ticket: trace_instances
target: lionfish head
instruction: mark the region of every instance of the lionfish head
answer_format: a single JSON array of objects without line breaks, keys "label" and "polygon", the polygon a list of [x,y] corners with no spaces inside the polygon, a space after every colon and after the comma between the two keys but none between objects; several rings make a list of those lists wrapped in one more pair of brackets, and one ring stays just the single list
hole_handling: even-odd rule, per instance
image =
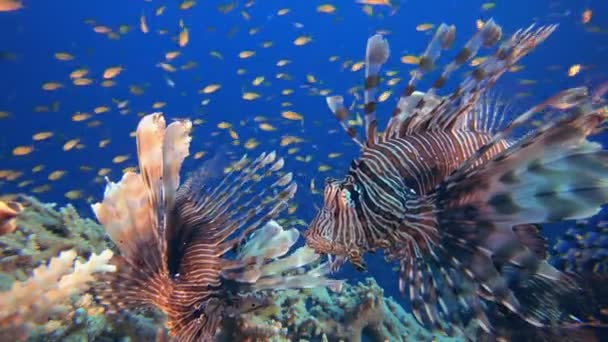
[{"label": "lionfish head", "polygon": [[347,176],[345,179],[339,180],[330,178],[326,179],[324,193],[324,204],[310,224],[308,228],[304,233],[307,245],[312,248],[318,253],[327,253],[351,258],[352,254],[359,254],[360,246],[357,245],[358,240],[353,237],[354,234],[350,234],[355,226],[359,226],[358,218],[355,206],[359,201],[361,192],[361,188],[356,184],[351,176]]}]

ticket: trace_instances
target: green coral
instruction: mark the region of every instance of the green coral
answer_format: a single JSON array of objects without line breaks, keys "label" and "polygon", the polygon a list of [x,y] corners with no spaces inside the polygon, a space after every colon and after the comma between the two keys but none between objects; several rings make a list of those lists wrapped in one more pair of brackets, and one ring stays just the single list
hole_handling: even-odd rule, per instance
[{"label": "green coral", "polygon": [[[9,290],[15,281],[22,281],[28,278],[34,269],[65,250],[74,249],[82,260],[86,260],[92,253],[97,253],[108,248],[113,249],[113,245],[102,227],[93,220],[80,217],[74,207],[70,205],[57,209],[55,204],[45,204],[30,196],[20,196],[15,199],[24,205],[24,210],[17,218],[17,230],[0,237],[0,291]],[[31,331],[27,331],[28,341],[71,341],[118,340],[129,341],[152,340],[167,335],[163,325],[163,318],[156,312],[151,312],[146,315],[131,313],[124,313],[119,316],[106,314],[104,308],[95,303],[91,294],[83,296],[72,296],[49,320],[46,324],[35,326]],[[13,340],[21,340],[21,336],[17,335]]]},{"label": "green coral", "polygon": [[18,200],[24,206],[24,210],[18,217],[17,221],[18,229],[13,233],[0,236],[0,290],[7,290],[14,280],[23,281],[28,277],[32,270],[65,250],[74,249],[80,257],[86,258],[92,253],[97,253],[112,246],[103,228],[93,220],[81,218],[73,206],[69,205],[59,209],[55,209],[56,204],[45,204],[30,196],[21,196]]},{"label": "green coral", "polygon": [[[271,341],[355,341],[456,340],[434,334],[426,330],[393,299],[384,297],[383,290],[371,278],[355,285],[345,284],[340,293],[321,288],[302,290],[289,290],[267,293],[271,305],[233,319],[225,319],[223,332],[218,340]],[[53,204],[44,204],[32,197],[22,196],[19,200],[26,207],[18,219],[17,231],[0,237],[0,289],[8,289],[14,281],[26,279],[34,268],[44,263],[64,250],[75,249],[84,260],[91,254],[113,247],[102,227],[92,220],[81,218],[71,205],[59,209]],[[74,341],[115,340],[130,341],[167,339],[164,318],[159,312],[109,314],[93,300],[93,296],[88,294],[83,297],[73,296],[55,316],[49,318],[49,322],[30,331],[28,341]]]}]

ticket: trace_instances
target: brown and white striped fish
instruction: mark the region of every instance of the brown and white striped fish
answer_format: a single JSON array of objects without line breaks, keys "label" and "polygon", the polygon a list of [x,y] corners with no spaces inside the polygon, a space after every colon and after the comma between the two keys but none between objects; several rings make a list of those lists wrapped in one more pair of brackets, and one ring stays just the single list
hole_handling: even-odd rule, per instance
[{"label": "brown and white striped fish", "polygon": [[[319,257],[311,248],[303,247],[283,258],[296,242],[300,233],[295,229],[285,231],[272,220],[286,207],[296,190],[291,174],[277,175],[285,163],[273,153],[262,154],[253,161],[244,158],[233,166],[234,171],[224,176],[217,187],[209,187],[205,168],[198,170],[180,186],[180,168],[189,151],[191,122],[186,120],[176,121],[165,127],[165,120],[159,113],[143,117],[136,132],[138,159],[141,174],[127,171],[119,183],[108,182],[103,201],[91,207],[121,253],[113,260],[119,268],[95,288],[99,299],[113,311],[153,306],[167,315],[166,326],[177,341],[213,341],[226,320],[267,303],[258,291],[267,289],[300,288],[320,286],[339,286],[341,282],[324,278],[330,269],[327,263],[311,268]],[[265,187],[267,177],[277,177],[276,181]],[[302,269],[297,275],[286,276],[285,272]]]},{"label": "brown and white striped fish", "polygon": [[[558,305],[561,297],[577,295],[579,289],[569,278],[545,262],[545,241],[533,224],[588,217],[595,214],[608,199],[608,155],[601,145],[586,139],[600,131],[606,113],[599,95],[589,95],[586,88],[567,89],[526,111],[507,124],[502,124],[506,108],[486,93],[499,77],[552,33],[557,26],[528,27],[501,41],[502,29],[490,19],[463,47],[426,92],[415,91],[417,80],[433,70],[442,51],[449,49],[455,37],[455,27],[443,24],[438,28],[401,96],[384,132],[377,134],[375,89],[380,82],[379,70],[389,57],[388,42],[378,34],[368,40],[366,55],[365,104],[365,142],[348,123],[349,114],[340,96],[327,97],[327,103],[348,134],[362,148],[359,158],[353,161],[347,175],[341,180],[327,179],[324,193],[324,204],[304,234],[308,244],[318,252],[336,255],[336,265],[347,259],[360,269],[365,269],[363,255],[382,248],[389,259],[399,261],[399,290],[408,293],[413,311],[419,321],[432,328],[445,330],[462,325],[462,312],[472,315],[485,331],[493,331],[484,309],[484,303],[494,302],[537,326],[567,324],[570,318]],[[446,96],[436,95],[452,73],[475,57],[480,49],[495,47],[495,51],[470,71],[452,93]],[[538,127],[538,115],[546,116]]]}]

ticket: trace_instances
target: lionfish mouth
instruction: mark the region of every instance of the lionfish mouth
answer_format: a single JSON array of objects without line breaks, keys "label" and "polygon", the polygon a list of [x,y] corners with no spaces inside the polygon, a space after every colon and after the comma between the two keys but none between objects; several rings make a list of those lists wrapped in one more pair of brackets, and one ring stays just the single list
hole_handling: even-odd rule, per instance
[{"label": "lionfish mouth", "polygon": [[307,246],[311,248],[318,254],[323,254],[327,255],[328,263],[330,267],[332,273],[338,271],[343,264],[347,261],[347,257],[338,249],[336,244],[334,244],[330,241],[320,238],[316,238],[310,234],[310,230],[306,230],[303,234],[305,238],[305,242]]}]

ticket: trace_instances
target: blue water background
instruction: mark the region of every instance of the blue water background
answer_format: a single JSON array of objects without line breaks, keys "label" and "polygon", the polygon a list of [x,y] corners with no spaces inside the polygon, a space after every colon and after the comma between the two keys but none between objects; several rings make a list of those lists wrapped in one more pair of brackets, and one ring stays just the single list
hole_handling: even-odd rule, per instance
[{"label": "blue water background", "polygon": [[[0,193],[28,192],[38,186],[50,183],[51,191],[36,195],[44,201],[66,204],[65,191],[83,189],[85,198],[72,202],[84,216],[92,216],[86,199],[101,200],[104,183],[94,182],[99,168],[112,168],[109,179],[118,180],[124,167],[135,165],[135,140],[129,136],[139,120],[137,113],[153,113],[152,104],[157,101],[168,102],[162,110],[168,120],[175,118],[203,119],[206,123],[195,127],[191,152],[206,151],[211,155],[228,151],[241,155],[246,150],[231,145],[232,140],[226,130],[219,130],[216,125],[222,121],[232,122],[242,142],[254,137],[262,144],[250,154],[276,149],[286,157],[286,170],[293,171],[300,186],[295,202],[299,205],[295,215],[308,222],[322,203],[320,195],[311,195],[309,184],[312,178],[320,188],[325,177],[342,177],[358,152],[327,109],[324,98],[309,92],[305,85],[345,95],[347,104],[352,101],[347,89],[363,83],[363,70],[354,73],[340,66],[346,60],[363,61],[366,39],[378,30],[388,30],[392,54],[384,70],[397,70],[402,81],[392,88],[395,94],[402,90],[412,66],[400,64],[399,57],[405,54],[421,54],[432,32],[416,32],[416,24],[444,22],[458,26],[454,49],[444,55],[447,62],[475,31],[475,20],[494,18],[507,34],[533,23],[545,24],[560,23],[558,30],[523,62],[524,70],[506,74],[496,87],[516,103],[516,108],[524,109],[564,88],[583,85],[596,86],[608,79],[608,3],[600,1],[573,1],[519,0],[497,1],[495,8],[485,12],[481,8],[483,1],[442,0],[404,1],[393,17],[388,8],[374,8],[375,16],[369,17],[355,1],[333,1],[338,10],[331,15],[317,13],[316,7],[326,1],[258,1],[248,8],[245,1],[236,1],[234,10],[224,15],[216,7],[230,3],[199,0],[191,10],[181,11],[177,2],[107,0],[101,1],[59,0],[55,1],[25,1],[23,11],[0,14],[0,52],[16,55],[0,61],[0,111],[10,111],[10,118],[0,119],[0,169],[22,170],[23,175],[15,181],[0,181]],[[397,294],[395,277],[379,255],[369,258],[370,272],[391,295]],[[199,64],[192,70],[167,73],[156,66],[168,51],[180,50],[182,54],[171,63],[177,67],[190,60]],[[131,25],[131,31],[115,41],[95,32],[85,19],[92,19],[117,31],[119,25]],[[72,86],[68,74],[79,67],[88,67],[95,84],[87,87]],[[104,68],[115,65],[125,67],[114,88],[99,87]],[[70,117],[77,112],[89,112],[101,105],[109,106],[112,110],[83,122],[73,122]],[[178,34],[180,19],[190,29],[190,43],[184,48],[179,48],[174,38]],[[381,127],[391,112],[398,97],[394,96],[377,107]],[[262,131],[252,119],[264,115],[278,130],[271,132]],[[11,156],[14,146],[34,144],[33,154],[19,157]],[[288,108],[305,116],[303,123],[282,119],[280,113]],[[293,135],[305,139],[304,143],[281,147],[278,140],[284,135]],[[63,143],[78,137],[86,148],[63,152]],[[33,143],[31,135],[41,131],[54,131],[56,136],[46,141]],[[111,99],[128,100],[130,113],[122,116]],[[51,106],[54,101],[60,102],[57,112],[36,113],[33,108],[39,105]],[[221,84],[221,90],[209,95],[198,94],[198,90],[211,83]],[[65,87],[53,92],[43,91],[41,85],[49,81],[61,82]],[[52,170],[68,170],[65,178],[52,182],[46,178]],[[262,96],[253,102],[241,99],[242,91],[258,91]],[[151,33],[144,35],[139,30],[139,16],[144,13]],[[312,36],[312,43],[299,47],[293,44],[294,39],[302,35]],[[593,10],[592,22],[586,25],[581,24],[581,13],[588,8]],[[52,56],[57,52],[68,52],[76,57],[71,61],[58,61]],[[567,77],[567,69],[574,64],[584,65],[577,77]],[[131,84],[141,85],[146,90],[140,97],[129,93]],[[365,276],[347,267],[340,275],[356,279]],[[117,165],[111,162],[115,155],[131,154],[127,162]],[[251,83],[256,76],[265,76],[267,84],[255,88]],[[184,166],[190,171],[204,161],[190,158]],[[242,50],[256,50],[256,55],[248,59],[238,59]],[[545,229],[547,236],[555,236],[564,225]],[[294,77],[291,81],[276,79],[276,73],[284,72]],[[458,71],[448,85],[448,90],[461,79],[463,73]],[[153,12],[161,5],[168,6],[164,14],[157,18]],[[110,138],[111,142],[104,150],[97,147],[98,141]],[[37,164],[45,164],[43,172],[33,174],[30,169]],[[103,121],[100,127],[88,128],[85,123],[92,120]],[[295,155],[287,155],[286,150],[296,145],[302,149]],[[279,59],[288,59],[292,62],[283,68],[275,66]],[[294,156],[313,156],[309,163],[297,161]],[[333,167],[327,172],[316,171],[321,163]],[[521,85],[521,79],[537,80],[535,85]],[[212,50],[221,52],[223,61],[210,56]],[[306,74],[314,75],[318,83],[308,84]],[[286,88],[295,89],[292,95],[282,96],[281,91]],[[341,158],[329,159],[328,153],[343,152]],[[290,13],[279,17],[277,10],[289,7]],[[33,184],[20,188],[18,182],[31,179]],[[94,171],[79,171],[80,165],[90,165]],[[274,43],[269,49],[260,47],[266,40]],[[168,35],[157,35],[157,29],[168,29]],[[239,67],[248,70],[244,76],[236,74]],[[168,87],[165,75],[175,83],[175,87]],[[283,101],[292,102],[291,108],[280,107]],[[259,34],[249,35],[250,28],[259,28]],[[240,11],[246,11],[252,18],[245,20]],[[516,93],[527,93],[527,97],[515,99]],[[433,81],[431,76],[421,83],[427,86]],[[336,63],[328,60],[333,55],[340,57]],[[200,105],[203,99],[211,99],[207,106]]]}]

